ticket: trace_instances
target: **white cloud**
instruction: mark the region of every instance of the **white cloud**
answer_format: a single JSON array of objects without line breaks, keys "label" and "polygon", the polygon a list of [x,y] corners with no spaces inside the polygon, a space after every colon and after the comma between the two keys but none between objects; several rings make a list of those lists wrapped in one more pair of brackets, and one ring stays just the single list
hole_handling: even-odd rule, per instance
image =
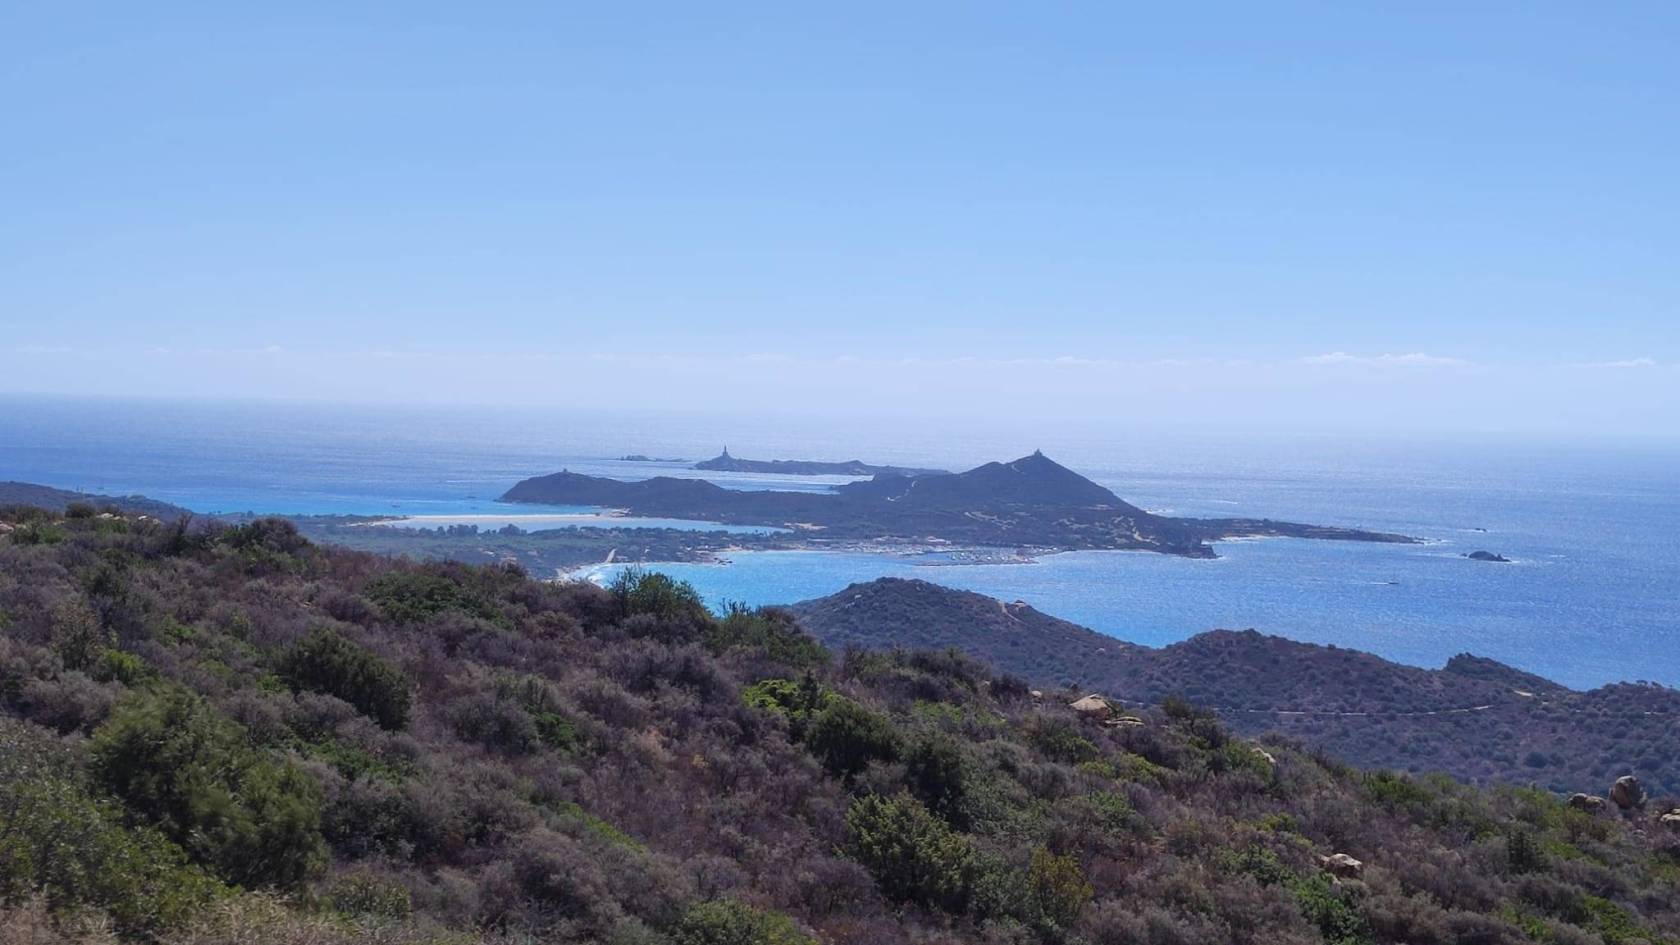
[{"label": "white cloud", "polygon": [[1357,355],[1341,351],[1300,358],[1301,363],[1316,365],[1341,365],[1375,367],[1414,367],[1435,368],[1472,366],[1472,362],[1458,358],[1437,356],[1419,352],[1397,354],[1387,353],[1376,355]]},{"label": "white cloud", "polygon": [[1654,359],[1647,357],[1638,357],[1629,359],[1589,363],[1584,366],[1593,368],[1614,369],[1623,369],[1649,367],[1653,367],[1658,364]]}]

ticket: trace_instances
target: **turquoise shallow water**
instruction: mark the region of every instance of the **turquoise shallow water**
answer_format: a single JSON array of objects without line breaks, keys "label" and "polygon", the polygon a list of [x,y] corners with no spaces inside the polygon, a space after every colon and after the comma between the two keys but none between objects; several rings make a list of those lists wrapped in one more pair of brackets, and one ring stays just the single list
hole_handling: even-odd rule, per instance
[{"label": "turquoise shallow water", "polygon": [[[1500,441],[1264,440],[1104,431],[900,429],[888,424],[502,411],[343,410],[324,407],[87,402],[0,398],[0,478],[112,493],[139,492],[204,511],[461,515],[510,513],[493,498],[520,478],[565,469],[626,478],[693,473],[666,464],[623,464],[608,458],[630,452],[702,458],[727,442],[738,455],[773,458],[849,459],[962,468],[990,458],[1012,458],[1036,447],[1148,508],[1182,515],[1252,515],[1398,531],[1432,540],[1424,547],[1278,540],[1222,543],[1219,561],[1198,561],[1138,553],[1073,553],[1030,564],[928,567],[912,559],[858,554],[762,553],[738,555],[728,565],[659,565],[694,583],[712,602],[778,603],[820,595],[884,574],[914,576],[1015,600],[1126,639],[1160,645],[1212,627],[1250,627],[1299,639],[1354,647],[1419,665],[1438,665],[1457,651],[1480,653],[1579,687],[1631,678],[1680,685],[1680,453],[1672,445],[1579,445]],[[824,488],[825,482],[731,475],[737,488]],[[1510,566],[1467,561],[1459,555],[1482,547],[1517,559]],[[578,511],[521,507],[518,512]]]}]

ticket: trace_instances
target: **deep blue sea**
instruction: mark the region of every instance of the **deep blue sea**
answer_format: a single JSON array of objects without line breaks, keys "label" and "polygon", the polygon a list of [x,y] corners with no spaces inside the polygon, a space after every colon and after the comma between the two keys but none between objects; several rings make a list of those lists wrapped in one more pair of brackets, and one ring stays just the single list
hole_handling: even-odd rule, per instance
[{"label": "deep blue sea", "polygon": [[[1128,640],[1158,646],[1213,627],[1246,628],[1365,650],[1408,663],[1436,667],[1456,652],[1476,652],[1581,688],[1626,679],[1680,685],[1680,444],[1556,443],[1512,439],[1398,440],[1380,435],[1314,439],[1151,431],[1125,427],[1059,431],[1053,421],[1031,429],[893,420],[576,413],[537,410],[350,408],[304,405],[127,402],[0,397],[0,478],[113,494],[141,493],[198,510],[439,516],[484,523],[587,510],[500,506],[492,499],[520,478],[564,469],[625,478],[691,473],[677,465],[616,462],[625,453],[703,459],[727,444],[735,455],[757,458],[852,459],[962,469],[987,460],[1016,458],[1037,448],[1148,509],[1185,515],[1258,516],[1404,532],[1431,540],[1421,547],[1277,539],[1221,543],[1218,560],[1198,561],[1129,551],[1054,555],[1031,564],[938,566],[919,558],[805,552],[740,554],[720,565],[660,565],[695,584],[711,602],[789,603],[882,575],[912,576],[1014,600]],[[837,479],[708,476],[736,488],[824,488]],[[1477,563],[1460,556],[1478,548],[1505,554],[1513,565]]]}]

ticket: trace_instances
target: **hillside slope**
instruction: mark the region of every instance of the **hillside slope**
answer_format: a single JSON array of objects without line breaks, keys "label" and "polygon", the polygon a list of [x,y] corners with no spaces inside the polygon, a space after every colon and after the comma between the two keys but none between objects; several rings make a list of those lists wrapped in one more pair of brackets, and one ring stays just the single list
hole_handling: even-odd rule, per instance
[{"label": "hillside slope", "polygon": [[62,512],[73,504],[89,505],[100,510],[112,508],[125,513],[169,520],[194,515],[190,510],[165,502],[138,495],[112,496],[67,490],[31,483],[5,481],[0,483],[0,506],[27,506]]},{"label": "hillside slope", "polygon": [[949,653],[910,652],[833,657],[776,611],[705,612],[692,589],[660,576],[629,575],[612,589],[531,581],[516,568],[421,565],[311,545],[281,520],[183,530],[147,521],[10,513],[0,544],[0,942],[462,945],[474,942],[645,945],[890,945],[895,943],[1348,945],[1672,942],[1680,938],[1680,845],[1658,818],[1671,801],[1586,813],[1547,793],[1356,771],[1284,741],[1244,742],[1204,712],[1175,701],[1111,726]]},{"label": "hillside slope", "polygon": [[1460,655],[1438,671],[1401,665],[1359,651],[1308,644],[1248,631],[1211,631],[1159,649],[1135,646],[1015,604],[919,581],[881,579],[789,607],[809,632],[832,647],[951,647],[1041,685],[1097,690],[1135,705],[1153,705],[1174,694],[1215,709],[1238,731],[1253,735],[1274,732],[1291,735],[1359,764],[1415,771],[1444,771],[1464,779],[1538,784],[1559,790],[1602,791],[1618,775],[1633,772],[1667,790],[1680,792],[1680,691],[1656,686],[1623,684],[1581,693],[1484,658]]}]

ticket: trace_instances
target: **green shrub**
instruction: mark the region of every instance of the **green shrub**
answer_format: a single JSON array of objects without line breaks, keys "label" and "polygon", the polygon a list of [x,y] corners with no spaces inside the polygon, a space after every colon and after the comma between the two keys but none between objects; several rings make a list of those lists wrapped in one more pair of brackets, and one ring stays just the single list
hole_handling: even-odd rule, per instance
[{"label": "green shrub", "polygon": [[410,683],[406,676],[374,654],[331,630],[318,630],[288,650],[279,661],[278,675],[294,689],[324,693],[344,700],[388,730],[399,730],[406,725],[411,703]]},{"label": "green shrub", "polygon": [[109,632],[105,629],[96,613],[79,596],[62,600],[51,612],[52,646],[67,669],[83,670],[92,668],[113,641]]},{"label": "green shrub", "polygon": [[1546,855],[1532,830],[1521,826],[1512,826],[1506,835],[1507,860],[1510,871],[1519,874],[1533,872],[1543,868],[1546,862]]},{"label": "green shrub", "polygon": [[324,847],[320,833],[320,789],[315,782],[294,765],[253,749],[243,729],[189,692],[174,687],[129,696],[93,735],[91,768],[102,784],[144,819],[228,881],[242,885],[296,886],[322,862]]},{"label": "green shrub", "polygon": [[265,518],[224,529],[215,536],[218,544],[234,552],[238,562],[247,573],[300,573],[303,569],[304,560],[311,548],[292,522],[278,518]]},{"label": "green shrub", "polygon": [[587,740],[574,721],[563,712],[561,702],[552,684],[542,677],[533,675],[503,676],[496,682],[497,699],[514,702],[521,707],[530,718],[536,739],[543,745],[564,753],[577,753],[586,747]]},{"label": "green shrub", "polygon": [[1214,712],[1196,705],[1181,697],[1170,696],[1161,702],[1161,711],[1178,727],[1187,733],[1201,747],[1207,749],[1219,749],[1225,746],[1230,737]]},{"label": "green shrub", "polygon": [[458,612],[499,623],[504,621],[499,611],[482,597],[449,578],[423,572],[391,572],[374,579],[363,589],[363,594],[376,605],[386,619],[399,624],[414,624],[445,612]]},{"label": "green shrub", "polygon": [[1057,855],[1042,846],[1033,850],[1028,878],[1033,900],[1041,917],[1053,925],[1063,927],[1071,925],[1094,895],[1094,887],[1087,879],[1077,859],[1071,855]]},{"label": "green shrub", "polygon": [[1033,721],[1026,730],[1027,740],[1043,754],[1052,760],[1070,764],[1076,764],[1096,760],[1100,754],[1095,744],[1074,730],[1073,726],[1065,720],[1040,717]]},{"label": "green shrub", "polygon": [[64,529],[53,523],[41,521],[29,521],[17,526],[10,534],[12,542],[20,546],[51,545],[63,542],[67,536]]},{"label": "green shrub", "polygon": [[1076,801],[1088,806],[1095,822],[1105,833],[1118,835],[1136,831],[1145,822],[1136,811],[1130,801],[1122,794],[1110,791],[1092,793]]},{"label": "green shrub", "polygon": [[847,812],[848,853],[870,871],[882,892],[892,900],[909,901],[959,914],[967,909],[987,865],[971,840],[930,814],[922,804],[905,793],[891,799],[870,794],[855,801]]},{"label": "green shrub", "polygon": [[758,909],[734,900],[724,899],[701,902],[689,907],[676,924],[671,936],[674,945],[816,945],[816,940],[806,935],[785,915]]},{"label": "green shrub", "polygon": [[776,662],[795,668],[819,667],[829,663],[830,655],[823,646],[800,629],[789,614],[779,611],[754,610],[737,603],[730,603],[707,637],[707,645],[716,652],[737,648],[755,649]]},{"label": "green shrub", "polygon": [[819,759],[829,772],[839,778],[859,774],[874,760],[893,761],[899,757],[901,740],[891,719],[880,713],[872,711],[838,694],[829,694],[824,700],[824,706],[812,719],[805,740],[808,750]]},{"label": "green shrub", "polygon": [[680,581],[660,572],[647,572],[637,568],[628,568],[618,574],[607,588],[627,616],[640,614],[669,619],[686,617],[710,620],[710,615],[697,591],[688,582]]},{"label": "green shrub", "polygon": [[958,829],[966,829],[969,823],[968,808],[969,773],[960,748],[950,736],[933,732],[919,737],[906,754],[906,782],[911,792],[935,814]]},{"label": "green shrub", "polygon": [[765,679],[744,688],[741,697],[744,704],[757,709],[781,714],[797,725],[802,725],[821,708],[828,693],[811,674],[806,674],[800,681],[778,678]]},{"label": "green shrub", "polygon": [[351,918],[367,916],[383,919],[403,919],[412,914],[412,898],[409,889],[394,879],[365,870],[357,870],[334,877],[327,885],[322,895],[325,905],[333,911]]},{"label": "green shrub", "polygon": [[1319,930],[1327,945],[1366,945],[1373,940],[1368,924],[1348,896],[1336,887],[1321,873],[1295,881],[1292,891],[1302,915]]},{"label": "green shrub", "polygon": [[126,828],[121,808],[92,796],[74,773],[74,766],[53,741],[9,720],[0,720],[0,902],[15,902],[33,895],[43,895],[54,910],[98,909],[108,915],[119,931],[133,935],[152,934],[181,924],[226,890],[210,876],[188,863],[185,852],[153,828]]},{"label": "green shrub", "polygon": [[643,842],[608,821],[585,810],[581,805],[571,800],[537,796],[536,801],[565,820],[580,826],[589,833],[613,845],[630,851],[647,852],[647,847]]},{"label": "green shrub", "polygon": [[1294,872],[1287,867],[1273,850],[1259,844],[1251,844],[1239,850],[1223,849],[1216,858],[1220,868],[1230,872],[1249,875],[1263,886],[1270,886],[1291,883],[1296,879]]},{"label": "green shrub", "polygon": [[1435,796],[1430,790],[1407,775],[1384,771],[1364,774],[1364,787],[1366,795],[1374,802],[1391,810],[1428,806]]},{"label": "green shrub", "polygon": [[1168,769],[1140,755],[1127,752],[1119,755],[1115,760],[1116,776],[1118,780],[1147,784],[1161,784],[1168,774]]},{"label": "green shrub", "polygon": [[327,738],[306,744],[302,749],[308,756],[328,763],[348,780],[377,779],[393,783],[401,782],[414,773],[414,765],[405,761],[392,761],[377,756],[359,747],[335,738]]},{"label": "green shrub", "polygon": [[131,686],[152,677],[156,674],[141,656],[112,648],[106,648],[92,669],[91,675],[97,680],[103,682],[115,681]]},{"label": "green shrub", "polygon": [[1588,922],[1581,923],[1598,932],[1607,945],[1648,941],[1647,937],[1630,913],[1606,899],[1597,896],[1587,895],[1582,898],[1582,903],[1588,915]]},{"label": "green shrub", "polygon": [[555,713],[535,713],[532,717],[540,740],[549,747],[564,753],[574,753],[582,750],[585,745],[585,738],[571,720]]}]

